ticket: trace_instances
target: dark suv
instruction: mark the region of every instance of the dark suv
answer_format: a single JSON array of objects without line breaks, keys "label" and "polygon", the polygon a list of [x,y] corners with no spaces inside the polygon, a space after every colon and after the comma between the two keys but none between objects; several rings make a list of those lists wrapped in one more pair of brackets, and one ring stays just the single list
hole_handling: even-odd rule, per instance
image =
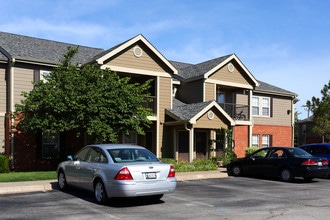
[{"label": "dark suv", "polygon": [[[314,156],[325,157],[327,158],[330,163],[330,143],[315,143],[311,144],[306,144],[298,147],[301,148]],[[330,164],[329,165],[330,167]]]}]

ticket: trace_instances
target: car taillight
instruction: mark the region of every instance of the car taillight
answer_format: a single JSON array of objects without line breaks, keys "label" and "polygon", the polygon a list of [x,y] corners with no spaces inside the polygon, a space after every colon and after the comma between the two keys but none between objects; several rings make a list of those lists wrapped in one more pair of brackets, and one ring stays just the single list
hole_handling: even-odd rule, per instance
[{"label": "car taillight", "polygon": [[117,174],[114,179],[117,180],[133,180],[133,179],[129,170],[127,167],[123,167]]},{"label": "car taillight", "polygon": [[328,160],[322,160],[322,165],[324,166],[328,166],[329,163]]},{"label": "car taillight", "polygon": [[301,165],[310,166],[317,166],[318,164],[319,163],[315,161],[310,159],[306,159],[308,160],[304,160]]},{"label": "car taillight", "polygon": [[173,165],[171,165],[170,168],[169,175],[168,173],[168,178],[173,177],[175,177],[175,169]]}]

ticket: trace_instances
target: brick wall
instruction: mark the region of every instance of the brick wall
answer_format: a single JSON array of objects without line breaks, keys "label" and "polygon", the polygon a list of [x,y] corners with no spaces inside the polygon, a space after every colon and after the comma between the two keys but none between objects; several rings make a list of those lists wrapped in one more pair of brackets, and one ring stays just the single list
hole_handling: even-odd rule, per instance
[{"label": "brick wall", "polygon": [[235,125],[233,134],[234,146],[234,152],[236,153],[237,157],[244,157],[246,148],[249,146],[249,137],[248,126],[236,126]]}]

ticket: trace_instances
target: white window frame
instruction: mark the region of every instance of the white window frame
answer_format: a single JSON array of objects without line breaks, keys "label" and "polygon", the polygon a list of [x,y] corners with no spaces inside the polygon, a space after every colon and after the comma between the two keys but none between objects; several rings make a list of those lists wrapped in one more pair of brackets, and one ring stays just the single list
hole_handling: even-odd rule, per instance
[{"label": "white window frame", "polygon": [[266,134],[263,134],[262,137],[262,145],[263,149],[265,147],[270,147],[270,135]]},{"label": "white window frame", "polygon": [[253,116],[266,117],[270,117],[271,107],[271,101],[270,97],[258,96],[253,96],[252,99],[252,114]]},{"label": "white window frame", "polygon": [[51,71],[41,70],[40,71],[40,81],[43,80],[41,81],[47,82],[47,80],[45,80],[44,76],[47,75],[49,75]]},{"label": "white window frame", "polygon": [[252,134],[252,142],[251,140],[252,147],[258,147],[259,149],[260,144],[260,140],[259,142],[260,138],[260,135],[258,134]]}]

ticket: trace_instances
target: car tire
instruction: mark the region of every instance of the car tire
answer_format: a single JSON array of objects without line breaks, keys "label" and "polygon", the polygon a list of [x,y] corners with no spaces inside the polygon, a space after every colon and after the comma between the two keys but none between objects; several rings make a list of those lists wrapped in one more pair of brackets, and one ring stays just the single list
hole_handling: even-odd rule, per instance
[{"label": "car tire", "polygon": [[107,195],[106,190],[102,181],[101,180],[97,180],[95,183],[94,188],[94,195],[97,203],[102,204],[106,203],[108,199]]},{"label": "car tire", "polygon": [[289,168],[285,168],[281,171],[280,176],[282,181],[287,182],[291,182],[293,179],[293,175],[291,171],[292,170],[287,169]]},{"label": "car tire", "polygon": [[234,164],[232,167],[231,172],[233,176],[241,176],[242,175],[242,171],[241,167],[237,164]]},{"label": "car tire", "polygon": [[66,179],[64,172],[64,171],[61,170],[58,175],[58,184],[59,188],[61,191],[65,191],[68,187]]}]

